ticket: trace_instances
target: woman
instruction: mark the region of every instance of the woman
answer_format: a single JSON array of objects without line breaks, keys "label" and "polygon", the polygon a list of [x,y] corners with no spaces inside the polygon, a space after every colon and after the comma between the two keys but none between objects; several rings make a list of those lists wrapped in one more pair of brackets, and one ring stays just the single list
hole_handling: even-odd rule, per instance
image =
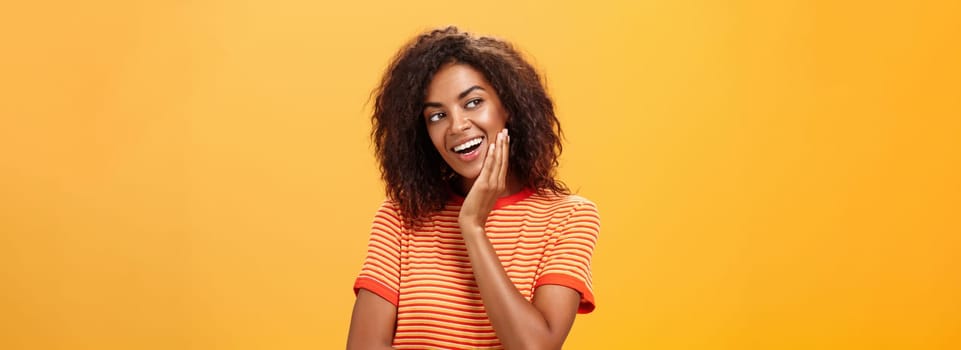
[{"label": "woman", "polygon": [[372,134],[388,196],[375,216],[367,256],[353,288],[357,296],[352,315],[347,347],[352,349],[403,348],[467,348],[560,349],[578,313],[589,313],[595,308],[591,287],[590,261],[599,231],[599,219],[594,203],[573,194],[555,177],[561,130],[551,102],[536,71],[508,43],[488,37],[475,37],[451,27],[422,34],[399,52],[386,71],[375,97]]}]

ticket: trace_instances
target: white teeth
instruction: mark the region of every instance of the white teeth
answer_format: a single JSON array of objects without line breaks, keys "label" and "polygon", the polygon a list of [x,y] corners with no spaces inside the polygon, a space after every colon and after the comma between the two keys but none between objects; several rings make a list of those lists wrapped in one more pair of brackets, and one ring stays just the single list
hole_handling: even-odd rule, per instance
[{"label": "white teeth", "polygon": [[459,152],[465,149],[467,149],[474,146],[478,144],[482,141],[482,137],[477,137],[479,138],[472,139],[460,145],[455,146],[453,149],[455,152]]}]

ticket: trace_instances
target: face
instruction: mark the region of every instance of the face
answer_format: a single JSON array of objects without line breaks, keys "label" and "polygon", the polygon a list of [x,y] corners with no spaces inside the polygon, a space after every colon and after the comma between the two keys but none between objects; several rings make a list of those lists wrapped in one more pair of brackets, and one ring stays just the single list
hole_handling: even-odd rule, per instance
[{"label": "face", "polygon": [[494,141],[498,132],[505,128],[508,116],[496,93],[483,74],[468,65],[460,63],[451,63],[441,67],[435,74],[428,88],[423,115],[431,141],[442,157],[451,168],[464,179],[471,181],[477,178],[482,168],[490,142]]}]

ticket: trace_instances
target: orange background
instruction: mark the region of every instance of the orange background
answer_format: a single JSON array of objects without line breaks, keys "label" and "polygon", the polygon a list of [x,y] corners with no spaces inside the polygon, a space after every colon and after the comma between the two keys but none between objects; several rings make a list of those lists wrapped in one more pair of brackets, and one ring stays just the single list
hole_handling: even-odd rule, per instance
[{"label": "orange background", "polygon": [[604,223],[593,266],[598,310],[578,318],[566,349],[961,349],[961,27],[961,2],[712,1],[534,2],[519,0],[473,3],[442,1],[192,1],[11,2],[0,7],[0,316],[0,349],[323,349],[343,347],[353,298],[350,287],[362,261],[370,222],[383,194],[368,139],[368,96],[393,53],[410,37],[428,28],[449,24],[514,41],[545,73],[568,138],[560,172],[562,179],[599,205]]}]

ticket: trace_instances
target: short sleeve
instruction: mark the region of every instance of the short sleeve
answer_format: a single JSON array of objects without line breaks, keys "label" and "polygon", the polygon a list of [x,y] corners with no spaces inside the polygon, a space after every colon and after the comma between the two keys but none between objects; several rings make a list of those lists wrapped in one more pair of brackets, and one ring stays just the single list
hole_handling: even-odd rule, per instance
[{"label": "short sleeve", "polygon": [[534,288],[544,285],[561,285],[577,290],[581,295],[581,300],[577,313],[591,313],[595,308],[595,304],[591,280],[591,259],[597,242],[600,226],[600,220],[596,205],[581,197],[579,202],[574,205],[568,218],[562,226],[554,232],[555,236],[545,252],[543,268],[535,282]]},{"label": "short sleeve", "polygon": [[361,289],[369,290],[397,306],[399,298],[400,267],[402,222],[401,218],[392,202],[385,200],[375,215],[372,225],[367,252],[361,271],[355,281],[353,288],[355,295]]}]

